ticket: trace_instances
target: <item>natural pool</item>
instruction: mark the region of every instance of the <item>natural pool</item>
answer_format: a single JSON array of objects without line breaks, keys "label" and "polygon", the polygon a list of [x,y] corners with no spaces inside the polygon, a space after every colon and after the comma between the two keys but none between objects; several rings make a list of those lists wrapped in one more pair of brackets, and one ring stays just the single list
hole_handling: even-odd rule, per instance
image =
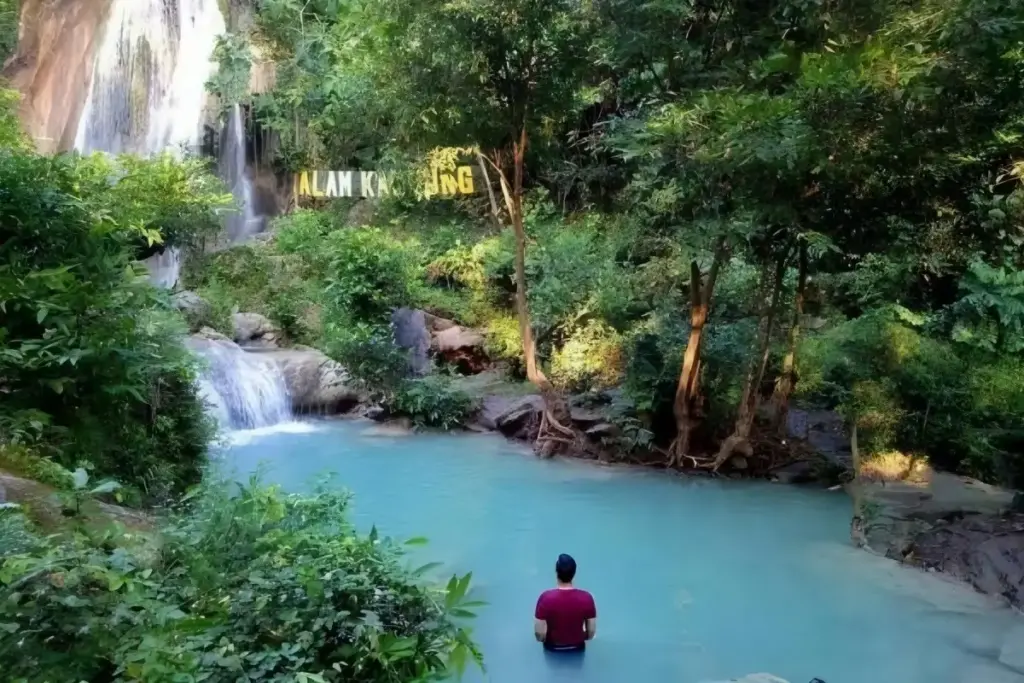
[{"label": "natural pool", "polygon": [[[298,491],[319,474],[333,471],[354,494],[355,522],[395,537],[428,536],[425,556],[444,561],[449,572],[473,571],[479,597],[487,601],[474,627],[486,658],[487,674],[472,670],[465,680],[504,683],[583,681],[594,683],[698,683],[766,671],[796,683],[818,677],[829,683],[1020,683],[1024,680],[993,663],[1014,615],[993,607],[971,591],[853,549],[848,545],[849,501],[844,494],[767,484],[678,478],[657,473],[599,467],[588,463],[538,460],[521,446],[487,435],[382,436],[371,423],[341,421],[285,426],[266,431],[235,433],[223,459],[240,477],[264,464],[267,479]],[[532,612],[537,595],[553,583],[553,562],[560,551],[574,555],[580,565],[576,584],[593,592],[599,608],[598,634],[578,668],[547,660],[532,635]]]}]

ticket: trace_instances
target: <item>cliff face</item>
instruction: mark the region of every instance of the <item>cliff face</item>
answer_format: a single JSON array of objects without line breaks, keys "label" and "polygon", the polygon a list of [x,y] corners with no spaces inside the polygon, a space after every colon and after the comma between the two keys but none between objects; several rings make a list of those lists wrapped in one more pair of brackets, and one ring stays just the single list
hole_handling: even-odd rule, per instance
[{"label": "cliff face", "polygon": [[86,100],[94,63],[94,53],[112,0],[23,0],[18,48],[4,66],[3,75],[22,95],[21,116],[25,126],[41,152],[50,153],[69,149],[73,146],[78,122]]}]

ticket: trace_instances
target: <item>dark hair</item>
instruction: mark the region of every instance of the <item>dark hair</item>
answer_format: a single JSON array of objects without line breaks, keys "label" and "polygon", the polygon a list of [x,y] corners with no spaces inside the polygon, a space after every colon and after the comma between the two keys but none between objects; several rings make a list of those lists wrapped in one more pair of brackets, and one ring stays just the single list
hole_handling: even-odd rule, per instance
[{"label": "dark hair", "polygon": [[575,560],[567,554],[560,554],[555,564],[556,573],[558,580],[563,583],[571,583],[577,571],[577,566]]}]

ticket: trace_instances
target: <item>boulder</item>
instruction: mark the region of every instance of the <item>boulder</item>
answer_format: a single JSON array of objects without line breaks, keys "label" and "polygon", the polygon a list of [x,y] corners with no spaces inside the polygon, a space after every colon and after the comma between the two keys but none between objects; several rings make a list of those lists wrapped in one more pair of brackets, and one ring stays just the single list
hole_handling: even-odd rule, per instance
[{"label": "boulder", "polygon": [[598,440],[606,438],[613,438],[619,435],[619,428],[612,424],[605,422],[600,422],[586,429],[585,433],[587,436]]},{"label": "boulder", "polygon": [[234,343],[230,338],[209,327],[202,327],[199,331],[192,336],[201,340],[214,341],[220,341]]},{"label": "boulder", "polygon": [[285,379],[294,413],[336,414],[348,412],[364,400],[363,393],[350,386],[348,373],[343,367],[319,351],[304,346],[291,349],[271,350],[256,352],[274,362],[280,369]]},{"label": "boulder", "polygon": [[433,334],[431,346],[435,353],[447,363],[456,367],[462,374],[478,374],[486,370],[490,363],[484,347],[484,336],[478,331],[453,324]]},{"label": "boulder", "polygon": [[234,313],[232,317],[233,336],[235,342],[242,346],[252,346],[275,347],[280,338],[280,333],[271,321],[261,314],[253,313]]},{"label": "boulder", "polygon": [[507,436],[514,438],[531,441],[535,439],[539,429],[544,406],[543,399],[540,395],[530,395],[509,401],[506,405],[505,410],[495,417],[494,422],[497,429]]},{"label": "boulder", "polygon": [[175,293],[171,298],[171,303],[174,308],[182,312],[189,321],[201,321],[207,319],[211,311],[210,305],[199,295],[195,291],[186,290]]},{"label": "boulder", "polygon": [[775,480],[785,484],[801,484],[813,482],[817,480],[814,464],[807,460],[799,460],[787,464],[772,471],[771,474]]},{"label": "boulder", "polygon": [[395,342],[399,347],[408,350],[409,366],[412,374],[421,376],[427,374],[431,367],[431,362],[428,354],[431,347],[431,336],[427,327],[425,315],[423,311],[404,308],[399,308],[393,312],[391,319]]},{"label": "boulder", "polygon": [[424,312],[425,319],[428,329],[433,333],[437,333],[458,326],[454,321],[431,314],[427,312]]}]

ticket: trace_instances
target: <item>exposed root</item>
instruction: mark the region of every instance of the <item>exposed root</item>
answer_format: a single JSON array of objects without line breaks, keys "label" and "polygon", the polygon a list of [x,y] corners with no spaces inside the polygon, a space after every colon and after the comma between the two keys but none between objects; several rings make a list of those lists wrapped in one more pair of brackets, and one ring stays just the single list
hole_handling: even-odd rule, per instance
[{"label": "exposed root", "polygon": [[549,410],[545,409],[542,413],[542,418],[536,441],[535,448],[542,457],[552,457],[559,452],[573,452],[585,454],[590,452],[586,440],[580,432],[563,425],[553,416]]}]

